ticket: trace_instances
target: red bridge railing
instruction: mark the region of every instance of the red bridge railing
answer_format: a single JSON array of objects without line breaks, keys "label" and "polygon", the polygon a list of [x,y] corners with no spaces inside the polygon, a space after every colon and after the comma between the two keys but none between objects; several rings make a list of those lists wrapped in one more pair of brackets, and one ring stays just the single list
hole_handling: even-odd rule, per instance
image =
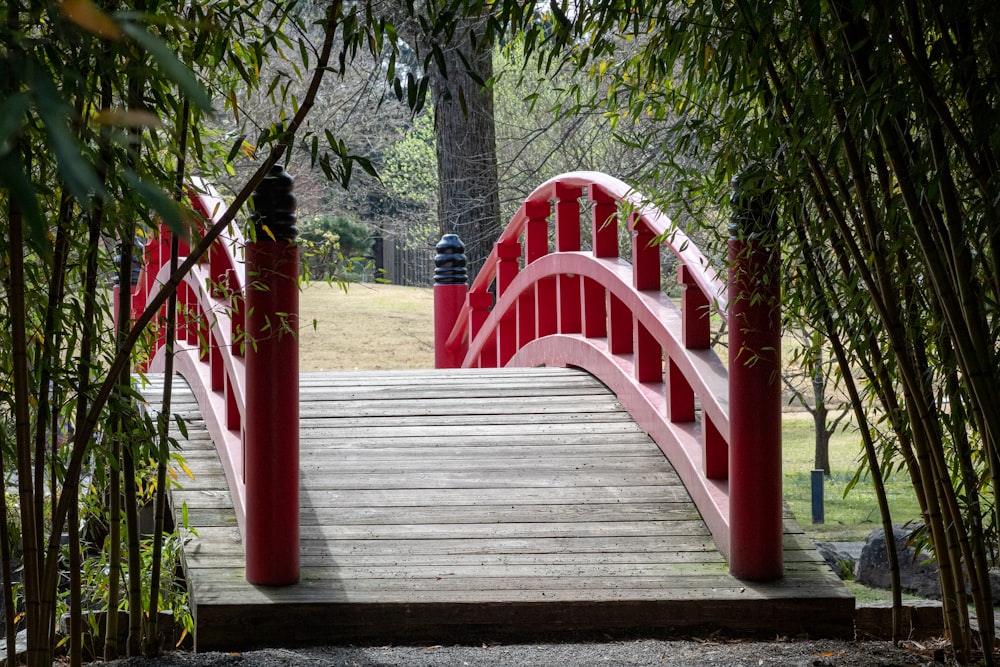
[{"label": "red bridge railing", "polygon": [[[298,253],[294,242],[294,203],[289,176],[279,167],[267,177],[254,195],[257,226],[266,228],[248,243],[235,224],[221,234],[179,285],[174,368],[191,387],[226,474],[247,557],[246,577],[253,583],[277,586],[295,582],[299,577],[298,424]],[[148,297],[167,283],[170,275],[171,232],[162,226],[153,240],[145,246],[143,267],[133,294],[133,312],[141,312]],[[199,179],[188,187],[188,197],[204,228],[220,220],[227,207],[213,187]],[[155,341],[148,371],[163,371],[165,356],[165,308],[155,328]],[[177,255],[188,256],[191,245],[180,239]]]},{"label": "red bridge railing", "polygon": [[[734,575],[747,580],[768,580],[782,576],[782,528],[780,435],[779,334],[777,285],[768,249],[759,247],[760,236],[737,235],[730,242],[730,278],[728,288],[687,236],[623,182],[596,172],[573,172],[550,180],[530,194],[508,225],[470,288],[456,269],[454,239],[443,239],[435,291],[436,362],[439,367],[578,366],[594,374],[615,392],[626,409],[660,446],[683,480]],[[661,243],[679,259],[678,280],[683,289],[680,307],[661,290]],[[728,320],[729,371],[711,347],[713,314]],[[582,251],[581,198],[590,207],[590,248]],[[619,228],[622,223],[630,236],[630,262],[619,258]]]}]

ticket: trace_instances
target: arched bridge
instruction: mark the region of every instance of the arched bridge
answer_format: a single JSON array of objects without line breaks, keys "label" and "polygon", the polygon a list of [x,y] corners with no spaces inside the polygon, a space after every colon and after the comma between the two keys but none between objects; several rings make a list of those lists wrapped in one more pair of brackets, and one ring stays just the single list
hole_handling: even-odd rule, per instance
[{"label": "arched bridge", "polygon": [[[199,650],[332,641],[439,641],[570,636],[597,632],[670,634],[707,628],[743,633],[853,634],[853,600],[791,521],[782,520],[777,319],[773,257],[758,233],[736,235],[730,243],[730,273],[724,282],[690,240],[653,206],[615,178],[588,172],[566,174],[541,185],[525,200],[471,285],[466,284],[460,245],[447,236],[439,246],[435,301],[436,371],[298,374],[296,252],[284,176],[275,170],[256,204],[257,237],[247,243],[235,229],[223,234],[181,284],[174,368],[186,382],[174,382],[174,410],[188,420],[186,438],[176,433],[195,477],[171,493],[176,514],[183,506],[196,532],[183,551]],[[137,308],[168,279],[171,239],[166,231],[146,247],[145,269],[133,293]],[[189,198],[207,227],[220,218],[226,205],[208,184],[194,183]],[[144,390],[154,406],[164,381],[165,343],[161,320]],[[672,252],[682,292],[679,305],[664,294],[661,253]],[[726,323],[729,357],[725,364],[712,349],[713,322]]]}]

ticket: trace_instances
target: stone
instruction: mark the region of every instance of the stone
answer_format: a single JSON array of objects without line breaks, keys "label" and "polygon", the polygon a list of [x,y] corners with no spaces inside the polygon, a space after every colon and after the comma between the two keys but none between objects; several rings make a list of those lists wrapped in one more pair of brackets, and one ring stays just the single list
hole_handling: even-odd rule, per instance
[{"label": "stone", "polygon": [[853,574],[864,543],[830,542],[815,541],[815,546],[819,554],[834,572],[842,579],[848,579],[853,578]]},{"label": "stone", "polygon": [[[918,555],[913,547],[908,544],[913,528],[894,527],[893,532],[896,551],[899,561],[901,585],[904,591],[922,597],[940,599],[940,588],[937,565],[929,554],[922,553]],[[876,529],[870,533],[859,558],[854,573],[856,582],[873,588],[891,589],[891,582],[885,535],[883,529]]]}]

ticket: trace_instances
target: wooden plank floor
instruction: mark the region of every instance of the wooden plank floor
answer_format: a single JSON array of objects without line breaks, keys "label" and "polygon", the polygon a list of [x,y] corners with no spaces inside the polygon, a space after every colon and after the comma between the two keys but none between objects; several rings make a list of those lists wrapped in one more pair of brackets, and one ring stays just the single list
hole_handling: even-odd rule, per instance
[{"label": "wooden plank floor", "polygon": [[[303,374],[301,385],[301,582],[286,588],[255,587],[244,580],[243,550],[222,469],[183,379],[175,382],[174,409],[188,420],[188,440],[177,436],[194,477],[171,493],[175,514],[184,505],[195,533],[185,547],[183,563],[196,618],[196,650],[239,650],[253,647],[344,642],[432,642],[557,639],[601,635],[665,636],[721,630],[733,634],[852,636],[855,602],[791,520],[786,520],[785,577],[775,584],[751,584],[733,579],[675,473],[658,448],[622,410],[614,395],[588,374],[568,369],[503,369],[476,371],[418,371]],[[162,377],[152,376],[147,395],[157,397]]]}]

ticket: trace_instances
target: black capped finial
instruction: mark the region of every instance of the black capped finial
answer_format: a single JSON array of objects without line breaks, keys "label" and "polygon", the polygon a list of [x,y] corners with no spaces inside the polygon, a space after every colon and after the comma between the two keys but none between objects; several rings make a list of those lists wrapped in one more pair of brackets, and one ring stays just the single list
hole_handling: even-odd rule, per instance
[{"label": "black capped finial", "polygon": [[435,267],[435,276],[434,281],[436,285],[467,284],[468,280],[466,255],[464,254],[465,246],[456,234],[444,234],[436,246]]},{"label": "black capped finial", "polygon": [[286,172],[282,164],[275,164],[253,192],[252,196],[254,211],[249,218],[255,227],[257,241],[273,240],[294,240],[299,233],[295,225],[296,198],[293,193],[294,179]]},{"label": "black capped finial", "polygon": [[734,179],[730,198],[732,211],[729,229],[730,237],[736,239],[758,238],[769,235],[775,230],[777,217],[774,203],[773,184],[763,167],[755,167],[744,171]]}]

